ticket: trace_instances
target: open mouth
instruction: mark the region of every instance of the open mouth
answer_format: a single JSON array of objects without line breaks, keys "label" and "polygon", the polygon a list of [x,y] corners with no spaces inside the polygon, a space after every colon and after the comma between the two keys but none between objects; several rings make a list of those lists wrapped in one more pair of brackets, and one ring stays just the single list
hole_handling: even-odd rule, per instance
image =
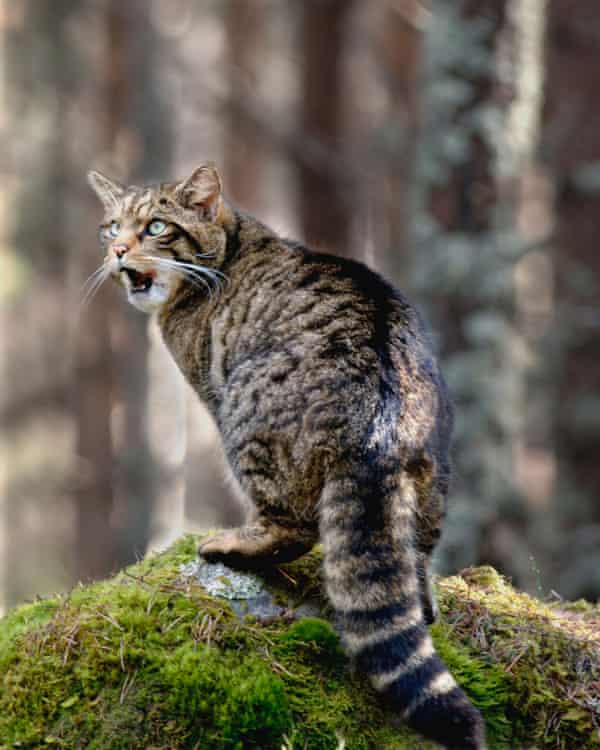
[{"label": "open mouth", "polygon": [[146,273],[142,273],[128,267],[124,267],[119,271],[126,273],[131,283],[130,292],[135,294],[149,291],[152,286],[154,278],[154,272]]}]

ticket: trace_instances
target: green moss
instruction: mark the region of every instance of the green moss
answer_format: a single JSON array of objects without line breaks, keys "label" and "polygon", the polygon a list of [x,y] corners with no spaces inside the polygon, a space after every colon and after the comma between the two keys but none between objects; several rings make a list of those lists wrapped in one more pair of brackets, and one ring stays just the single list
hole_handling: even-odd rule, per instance
[{"label": "green moss", "polygon": [[579,616],[560,610],[514,590],[501,576],[487,568],[481,576],[479,569],[464,571],[462,575],[439,581],[440,603],[454,643],[459,643],[474,660],[499,665],[508,681],[506,713],[512,724],[513,737],[526,746],[562,750],[600,747],[600,704],[597,697],[600,680],[600,617],[596,614],[590,617]]},{"label": "green moss", "polygon": [[30,630],[45,623],[51,618],[59,604],[58,599],[49,599],[30,604],[25,604],[9,613],[2,621],[2,626],[0,629],[0,670],[1,672],[2,659],[7,657],[10,649],[16,638],[21,633]]},{"label": "green moss", "polygon": [[247,657],[242,659],[236,654],[223,653],[216,649],[206,648],[197,649],[187,643],[176,651],[161,670],[160,681],[167,691],[166,707],[189,732],[189,741],[199,742],[201,747],[215,746],[230,749],[277,747],[285,732],[291,729],[291,717],[283,683],[259,657]]},{"label": "green moss", "polygon": [[[349,750],[423,750],[434,747],[404,728],[395,729],[362,676],[352,673],[332,626],[324,619],[240,621],[225,601],[211,598],[196,582],[180,576],[180,567],[194,559],[197,540],[187,536],[164,554],[151,557],[108,581],[76,588],[67,596],[19,607],[0,622],[0,748],[63,748],[175,750],[198,747],[204,750],[254,748],[262,750],[337,750],[342,741]],[[487,719],[491,747],[532,746],[551,748],[595,748],[593,686],[599,657],[584,645],[594,631],[595,613],[562,613],[515,592],[490,569],[439,582],[442,621],[432,629],[437,649]],[[320,596],[318,552],[294,564],[271,571],[266,579],[286,606]]]},{"label": "green moss", "polygon": [[341,656],[342,652],[337,634],[329,622],[318,618],[307,617],[297,621],[284,633],[281,640],[297,652],[303,649],[307,649],[317,655],[336,658]]},{"label": "green moss", "polygon": [[440,622],[431,627],[434,642],[438,653],[448,666],[458,682],[485,717],[488,734],[493,737],[497,747],[507,746],[510,742],[512,733],[512,723],[509,718],[512,712],[510,699],[511,685],[510,679],[501,667],[487,660],[481,654],[475,655],[466,648],[451,641],[452,633],[447,624]]}]

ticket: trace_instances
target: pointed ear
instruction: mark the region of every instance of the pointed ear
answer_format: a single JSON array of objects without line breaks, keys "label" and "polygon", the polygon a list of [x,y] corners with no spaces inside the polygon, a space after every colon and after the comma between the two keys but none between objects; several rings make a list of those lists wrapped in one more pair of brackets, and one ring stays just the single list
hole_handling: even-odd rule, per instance
[{"label": "pointed ear", "polygon": [[207,164],[196,169],[191,176],[182,182],[176,187],[175,194],[176,199],[183,207],[195,210],[204,218],[214,220],[218,213],[221,201],[222,189],[221,179],[217,170],[212,164]]},{"label": "pointed ear", "polygon": [[97,171],[90,171],[87,176],[89,184],[95,192],[103,204],[106,210],[110,210],[115,208],[125,191],[123,186],[105,176]]}]

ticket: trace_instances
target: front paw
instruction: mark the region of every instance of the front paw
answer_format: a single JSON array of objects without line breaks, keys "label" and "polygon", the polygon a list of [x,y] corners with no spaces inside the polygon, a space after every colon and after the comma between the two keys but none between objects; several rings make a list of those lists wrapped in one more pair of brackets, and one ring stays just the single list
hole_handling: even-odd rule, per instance
[{"label": "front paw", "polygon": [[236,533],[231,531],[225,531],[209,536],[200,542],[197,550],[198,556],[209,562],[223,561],[237,552],[237,546],[238,538]]}]

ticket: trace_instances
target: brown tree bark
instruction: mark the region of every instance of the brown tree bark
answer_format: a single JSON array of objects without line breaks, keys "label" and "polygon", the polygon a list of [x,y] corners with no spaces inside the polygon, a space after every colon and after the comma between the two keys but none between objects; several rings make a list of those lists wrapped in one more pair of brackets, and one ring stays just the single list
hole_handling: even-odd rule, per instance
[{"label": "brown tree bark", "polygon": [[[75,570],[78,578],[84,580],[100,578],[117,568],[119,560],[118,545],[112,521],[115,505],[115,456],[111,426],[111,417],[115,405],[114,396],[115,377],[113,352],[111,342],[111,324],[110,307],[116,300],[109,290],[103,288],[90,305],[77,337],[74,374],[74,400],[77,436],[76,451],[81,469],[76,486]],[[124,73],[124,36],[121,24],[113,17],[115,2],[108,5],[109,18],[105,18],[106,28],[107,63],[97,70],[99,131],[96,135],[103,151],[109,151],[114,144],[123,98],[121,90]],[[100,259],[99,249],[91,232],[85,247],[90,267],[98,267]],[[91,193],[86,196],[86,205],[90,222],[101,213],[96,198]]]},{"label": "brown tree bark", "polygon": [[387,136],[375,148],[376,158],[375,169],[377,182],[371,187],[374,218],[373,223],[375,261],[379,270],[402,289],[409,285],[412,248],[412,228],[414,209],[414,171],[420,123],[420,104],[422,49],[424,22],[422,5],[416,0],[401,4],[390,3],[379,11],[379,27],[374,42],[388,101],[383,128]]},{"label": "brown tree bark", "polygon": [[299,210],[304,239],[316,247],[342,255],[350,255],[351,203],[353,197],[351,184],[318,157],[318,146],[336,152],[341,152],[343,144],[342,111],[344,93],[343,80],[343,59],[346,21],[353,4],[351,0],[321,0],[302,3],[302,30],[301,34],[302,58],[301,79],[302,101],[300,117],[301,135],[310,143],[317,142],[314,160],[299,162]]},{"label": "brown tree bark", "polygon": [[[160,477],[148,443],[147,422],[148,374],[148,318],[127,306],[120,296],[113,293],[109,309],[100,305],[98,298],[90,307],[90,316],[80,342],[77,383],[78,453],[89,468],[84,485],[78,492],[77,566],[79,575],[86,578],[104,576],[114,568],[131,562],[145,553],[150,536],[152,513]],[[170,148],[168,118],[158,95],[156,62],[160,54],[160,42],[152,26],[144,5],[139,0],[125,4],[116,0],[109,0],[104,17],[106,48],[99,84],[101,103],[98,124],[101,151],[111,155],[118,171],[115,177],[138,183],[163,177],[168,171]],[[98,248],[89,250],[98,259]]]},{"label": "brown tree bark", "polygon": [[255,0],[251,3],[246,0],[228,0],[226,7],[225,26],[227,41],[227,58],[230,101],[232,105],[228,110],[223,156],[225,177],[228,195],[234,203],[258,217],[263,213],[263,164],[265,157],[262,141],[254,125],[239,113],[240,102],[245,101],[249,91],[255,91],[260,73],[260,64],[265,52],[264,46],[266,41],[264,34],[267,18],[265,0]]},{"label": "brown tree bark", "polygon": [[4,77],[3,142],[8,145],[2,156],[5,255],[8,273],[3,272],[3,303],[0,318],[3,341],[3,395],[0,399],[3,440],[0,459],[6,469],[2,521],[7,532],[4,559],[6,599],[10,602],[68,585],[70,563],[72,478],[78,475],[72,444],[73,404],[70,399],[71,327],[73,316],[68,291],[72,260],[72,218],[74,211],[69,188],[71,148],[69,114],[75,86],[76,46],[68,31],[79,8],[76,0],[60,0],[51,4],[22,3],[2,9]]},{"label": "brown tree bark", "polygon": [[105,576],[116,569],[118,557],[116,553],[117,544],[111,521],[114,503],[114,459],[111,429],[111,415],[113,407],[113,354],[110,344],[110,327],[105,294],[101,293],[95,298],[95,304],[86,317],[85,326],[94,332],[82,331],[77,346],[74,373],[75,384],[73,397],[77,431],[76,452],[78,463],[75,487],[76,526],[75,531],[75,578],[81,580],[95,579]]},{"label": "brown tree bark", "polygon": [[[171,116],[161,92],[160,78],[163,43],[150,20],[146,4],[141,0],[133,0],[125,4],[117,0],[110,0],[107,19],[108,51],[106,140],[114,152],[120,138],[130,142],[130,148],[122,153],[121,158],[131,181],[138,185],[163,179],[170,171],[172,147]],[[120,566],[131,562],[144,554],[150,538],[153,508],[161,485],[160,467],[151,452],[148,433],[148,387],[149,319],[121,301],[111,311],[112,343],[114,353],[115,397],[122,415],[122,433],[114,450],[116,494],[116,502],[113,520],[118,547],[117,552]]]},{"label": "brown tree bark", "polygon": [[582,576],[576,573],[574,564],[563,571],[570,595],[597,597],[600,592],[600,575],[586,571],[591,566],[600,571],[600,562],[597,553],[600,536],[584,530],[584,524],[599,524],[600,469],[597,456],[600,433],[597,400],[600,389],[600,361],[598,357],[600,270],[598,239],[600,227],[600,104],[598,97],[600,82],[600,21],[597,4],[592,0],[554,0],[548,7],[547,60],[548,85],[546,90],[543,155],[555,184],[555,266],[558,313],[551,354],[559,355],[558,409],[554,421],[555,441],[562,478],[557,511],[579,541],[574,544],[578,565],[582,565]]}]

